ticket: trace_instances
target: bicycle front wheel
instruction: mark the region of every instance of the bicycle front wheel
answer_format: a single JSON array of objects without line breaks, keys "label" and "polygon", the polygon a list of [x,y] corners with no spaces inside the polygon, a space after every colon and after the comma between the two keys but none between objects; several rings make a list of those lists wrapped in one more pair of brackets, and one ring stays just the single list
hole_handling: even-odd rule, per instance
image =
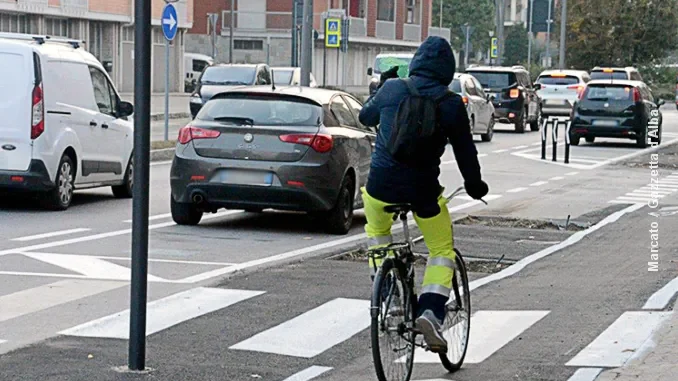
[{"label": "bicycle front wheel", "polygon": [[414,323],[413,293],[405,277],[406,272],[402,263],[386,258],[374,279],[371,309],[371,331],[372,351],[376,374],[379,381],[409,381],[413,369],[414,349],[414,334],[412,330]]},{"label": "bicycle front wheel", "polygon": [[449,299],[446,305],[446,316],[444,320],[442,329],[444,337],[448,344],[448,352],[439,354],[443,366],[450,372],[455,372],[460,369],[463,363],[468,347],[470,332],[471,300],[467,273],[464,261],[459,251],[455,249],[456,256],[455,263],[455,270],[452,282],[452,291]]}]

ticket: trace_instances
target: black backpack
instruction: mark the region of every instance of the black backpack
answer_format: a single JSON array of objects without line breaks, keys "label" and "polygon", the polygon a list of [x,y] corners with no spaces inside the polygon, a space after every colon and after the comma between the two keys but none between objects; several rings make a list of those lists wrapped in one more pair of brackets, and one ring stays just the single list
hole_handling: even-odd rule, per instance
[{"label": "black backpack", "polygon": [[425,166],[433,161],[441,144],[441,139],[445,140],[445,136],[438,122],[438,107],[441,102],[454,94],[449,90],[444,94],[438,97],[422,96],[409,78],[402,80],[407,84],[409,95],[400,102],[396,114],[389,139],[388,149],[393,158],[402,163],[413,167]]}]

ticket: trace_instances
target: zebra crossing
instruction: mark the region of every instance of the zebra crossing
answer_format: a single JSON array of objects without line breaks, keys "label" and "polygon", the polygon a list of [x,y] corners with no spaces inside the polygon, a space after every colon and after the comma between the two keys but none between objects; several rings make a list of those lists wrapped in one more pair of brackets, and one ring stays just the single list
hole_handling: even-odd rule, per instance
[{"label": "zebra crossing", "polygon": [[678,191],[678,172],[674,172],[670,175],[659,179],[655,182],[653,182],[609,201],[609,203],[616,204],[646,204],[650,205],[654,203],[658,203],[660,199],[664,198]]}]

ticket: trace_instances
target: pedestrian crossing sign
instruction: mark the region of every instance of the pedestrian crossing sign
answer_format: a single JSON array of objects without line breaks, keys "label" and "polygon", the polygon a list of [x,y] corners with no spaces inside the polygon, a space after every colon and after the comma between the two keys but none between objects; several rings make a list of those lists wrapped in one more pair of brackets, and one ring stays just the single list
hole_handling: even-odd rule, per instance
[{"label": "pedestrian crossing sign", "polygon": [[496,37],[491,39],[491,50],[490,55],[491,53],[491,58],[497,58],[498,56],[498,40]]},{"label": "pedestrian crossing sign", "polygon": [[331,48],[339,48],[341,39],[341,19],[337,18],[327,18],[325,22],[325,46]]}]

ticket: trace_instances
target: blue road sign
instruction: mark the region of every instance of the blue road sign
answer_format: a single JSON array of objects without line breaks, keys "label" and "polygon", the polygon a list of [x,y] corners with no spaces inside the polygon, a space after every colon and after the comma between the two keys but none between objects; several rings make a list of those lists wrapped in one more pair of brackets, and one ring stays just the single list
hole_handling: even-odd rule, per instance
[{"label": "blue road sign", "polygon": [[339,24],[338,20],[329,20],[328,23],[328,31],[331,32],[338,32],[339,30]]},{"label": "blue road sign", "polygon": [[178,20],[177,13],[176,9],[172,3],[167,3],[163,9],[161,22],[162,26],[163,33],[166,39],[170,41],[175,38],[178,30]]},{"label": "blue road sign", "polygon": [[498,38],[495,37],[491,39],[491,58],[498,58]]},{"label": "blue road sign", "polygon": [[333,46],[338,45],[338,36],[336,35],[328,35],[328,44],[329,46]]}]

